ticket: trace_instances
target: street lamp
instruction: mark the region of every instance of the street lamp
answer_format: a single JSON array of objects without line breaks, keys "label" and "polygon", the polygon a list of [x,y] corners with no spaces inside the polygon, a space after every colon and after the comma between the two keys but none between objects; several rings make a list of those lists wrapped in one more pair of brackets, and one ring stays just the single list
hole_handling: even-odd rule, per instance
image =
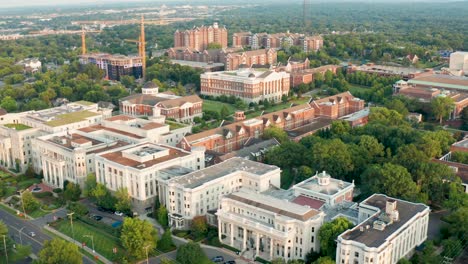
[{"label": "street lamp", "polygon": [[6,263],[8,263],[7,246],[6,248],[6,239],[5,235],[3,235],[4,249],[5,251]]},{"label": "street lamp", "polygon": [[72,236],[73,240],[75,240],[74,236],[74,232],[73,225],[72,217],[74,213],[75,212],[70,212],[72,213],[69,213],[66,215],[70,217],[71,228],[72,232]]},{"label": "street lamp", "polygon": [[93,235],[83,235],[83,237],[90,237],[92,241],[92,245],[93,253],[95,253],[94,244],[94,242]]},{"label": "street lamp", "polygon": [[27,228],[25,226],[23,227],[19,230],[19,232],[20,244],[24,244],[22,242],[22,235],[21,237],[22,232],[21,231],[25,228]]},{"label": "street lamp", "polygon": [[146,263],[149,264],[148,251],[148,247],[150,247],[150,245],[148,245],[144,247],[146,251]]}]

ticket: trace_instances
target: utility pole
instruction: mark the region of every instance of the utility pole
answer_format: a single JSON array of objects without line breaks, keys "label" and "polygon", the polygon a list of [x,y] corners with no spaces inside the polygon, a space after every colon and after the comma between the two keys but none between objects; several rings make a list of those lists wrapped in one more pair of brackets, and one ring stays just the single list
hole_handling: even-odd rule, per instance
[{"label": "utility pole", "polygon": [[83,237],[87,237],[91,238],[92,241],[92,245],[93,253],[95,253],[94,244],[94,242],[93,235],[83,235]]},{"label": "utility pole", "polygon": [[19,231],[20,244],[24,244],[22,242],[22,238],[21,234],[22,236],[22,231],[25,227],[26,226],[22,227]]},{"label": "utility pole", "polygon": [[75,212],[72,212],[66,215],[70,217],[71,228],[72,232],[72,236],[73,240],[75,240],[74,236],[74,232],[73,225],[72,217],[74,213]]},{"label": "utility pole", "polygon": [[148,247],[150,247],[150,245],[148,245],[144,247],[146,251],[146,263],[149,264],[148,251]]},{"label": "utility pole", "polygon": [[7,246],[6,248],[6,239],[5,235],[3,235],[4,249],[5,251],[6,263],[8,263]]}]

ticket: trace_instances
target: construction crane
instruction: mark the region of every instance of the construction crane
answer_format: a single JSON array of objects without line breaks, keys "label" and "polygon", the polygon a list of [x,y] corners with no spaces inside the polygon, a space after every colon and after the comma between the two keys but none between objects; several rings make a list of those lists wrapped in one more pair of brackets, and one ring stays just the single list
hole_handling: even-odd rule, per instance
[{"label": "construction crane", "polygon": [[82,55],[85,55],[86,53],[86,37],[84,27],[83,25],[82,28],[81,36],[82,42]]},{"label": "construction crane", "polygon": [[146,72],[146,43],[145,38],[144,23],[144,19],[143,14],[141,18],[140,35],[138,40],[126,39],[123,41],[128,42],[136,43],[138,46],[138,54],[142,59],[142,71],[143,79],[145,78]]}]

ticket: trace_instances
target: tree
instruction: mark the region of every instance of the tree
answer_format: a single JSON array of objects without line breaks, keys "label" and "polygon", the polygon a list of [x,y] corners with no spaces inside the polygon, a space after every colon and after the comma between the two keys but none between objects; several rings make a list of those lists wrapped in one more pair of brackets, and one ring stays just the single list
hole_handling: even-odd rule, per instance
[{"label": "tree", "polygon": [[135,84],[135,78],[133,76],[123,75],[125,76],[121,76],[120,81],[122,85],[128,88],[133,88]]},{"label": "tree", "polygon": [[164,252],[171,250],[174,246],[170,229],[166,229],[160,240],[158,242],[158,249]]},{"label": "tree", "polygon": [[324,224],[321,227],[318,234],[320,243],[320,248],[323,255],[330,257],[334,259],[335,257],[337,244],[335,241],[338,236],[345,231],[353,227],[353,224],[347,219],[343,217],[339,217],[330,222]]},{"label": "tree", "polygon": [[22,201],[24,208],[27,212],[31,212],[39,208],[40,207],[40,203],[39,202],[28,189],[22,193]]},{"label": "tree", "polygon": [[141,220],[137,218],[131,218],[125,217],[123,224],[120,238],[122,242],[122,245],[127,251],[130,255],[138,259],[140,259],[146,256],[146,251],[145,247],[147,247],[148,252],[152,251],[156,248],[158,239],[157,232],[153,227],[151,223],[145,220]]},{"label": "tree", "polygon": [[444,117],[445,118],[449,116],[449,115],[453,110],[455,106],[454,100],[452,98],[445,96],[441,96],[434,98],[431,102],[431,108],[432,112],[436,118],[436,120],[437,118],[441,124],[442,122]]},{"label": "tree", "polygon": [[221,109],[220,114],[222,119],[226,119],[229,115],[229,111],[227,107],[225,106],[227,105],[223,105],[223,107]]},{"label": "tree", "polygon": [[82,257],[79,251],[77,246],[71,243],[61,239],[56,238],[45,242],[43,248],[39,253],[39,257],[37,262],[41,264],[60,264],[64,263],[73,264],[82,264]]},{"label": "tree", "polygon": [[168,227],[168,212],[165,206],[160,206],[157,210],[157,219],[158,223],[162,225],[164,227]]},{"label": "tree", "polygon": [[193,242],[189,242],[185,244],[180,246],[177,251],[176,260],[181,264],[203,263],[203,262],[207,260],[207,258],[205,254],[200,247],[201,246],[197,243]]},{"label": "tree", "polygon": [[32,165],[28,165],[28,166],[25,172],[25,176],[29,178],[34,178],[35,176],[35,174],[34,169]]},{"label": "tree", "polygon": [[78,202],[72,202],[70,203],[69,203],[68,207],[67,207],[70,212],[74,212],[76,215],[81,216],[85,216],[89,211],[87,207],[83,204]]},{"label": "tree", "polygon": [[208,228],[207,221],[205,216],[197,216],[193,218],[192,223],[192,229],[194,236],[198,238],[206,235]]},{"label": "tree", "polygon": [[276,258],[272,260],[271,263],[272,264],[286,264],[285,260],[282,258]]},{"label": "tree", "polygon": [[289,138],[287,134],[284,130],[280,128],[275,126],[272,126],[265,129],[262,137],[265,139],[269,139],[274,138],[279,141],[277,142],[283,143],[289,140]]},{"label": "tree", "polygon": [[69,182],[65,187],[65,189],[63,195],[65,199],[65,200],[72,201],[77,201],[79,200],[81,193],[80,185]]},{"label": "tree", "polygon": [[468,206],[468,194],[463,191],[463,186],[461,185],[461,181],[458,177],[458,179],[450,183],[449,184],[448,198],[444,201],[444,207],[445,207],[453,211],[454,211],[460,208]]},{"label": "tree", "polygon": [[344,179],[344,178],[349,172],[353,170],[354,166],[352,162],[352,157],[347,145],[343,143],[340,139],[333,139],[329,140],[326,140],[319,142],[312,148],[310,158],[309,164],[314,164],[315,170],[322,171],[327,171],[331,175],[336,178]]},{"label": "tree", "polygon": [[402,124],[405,123],[403,116],[399,113],[397,111],[388,109],[383,107],[372,107],[370,111],[369,120],[369,122],[375,122],[391,126],[397,126]]},{"label": "tree", "polygon": [[18,107],[17,104],[16,100],[14,99],[10,96],[7,96],[3,98],[0,103],[0,107],[4,109],[8,112],[12,112],[16,111]]},{"label": "tree", "polygon": [[346,121],[342,120],[332,121],[330,132],[333,134],[331,135],[335,135],[339,136],[343,134],[348,133],[351,131],[351,127],[349,123]]},{"label": "tree", "polygon": [[412,263],[421,264],[438,264],[442,262],[442,259],[440,255],[436,253],[436,249],[432,241],[429,240],[424,243],[425,245],[424,249],[423,250],[420,254],[416,254]]},{"label": "tree", "polygon": [[131,200],[130,196],[126,187],[123,187],[118,189],[117,190],[115,194],[115,195],[117,202],[115,205],[115,209],[126,214],[130,214],[131,210]]},{"label": "tree", "polygon": [[97,184],[96,177],[94,173],[89,173],[86,178],[83,191],[84,196],[89,197],[93,197],[92,193],[93,189],[95,189]]},{"label": "tree", "polygon": [[207,50],[217,49],[221,49],[222,47],[223,46],[219,43],[211,42],[213,43],[209,43],[207,47]]},{"label": "tree", "polygon": [[327,256],[323,257],[321,257],[314,262],[314,264],[334,264],[335,262],[331,257]]}]

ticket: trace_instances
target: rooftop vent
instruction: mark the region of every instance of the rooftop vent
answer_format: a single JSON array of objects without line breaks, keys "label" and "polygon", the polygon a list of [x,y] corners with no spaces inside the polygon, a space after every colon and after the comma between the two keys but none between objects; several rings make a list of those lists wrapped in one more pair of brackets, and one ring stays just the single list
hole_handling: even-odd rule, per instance
[{"label": "rooftop vent", "polygon": [[386,225],[383,221],[377,220],[378,221],[374,221],[373,226],[374,229],[382,231],[385,229]]}]

